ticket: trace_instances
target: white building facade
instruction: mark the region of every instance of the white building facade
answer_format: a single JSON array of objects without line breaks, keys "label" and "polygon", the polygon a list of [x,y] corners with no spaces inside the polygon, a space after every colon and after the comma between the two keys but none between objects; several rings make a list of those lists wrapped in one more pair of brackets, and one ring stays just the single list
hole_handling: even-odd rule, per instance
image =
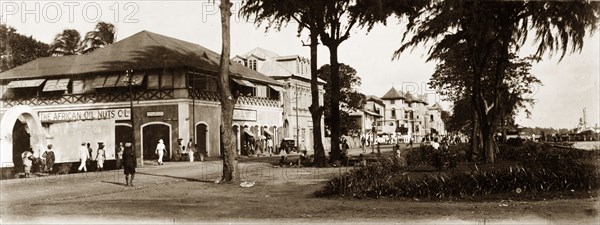
[{"label": "white building facade", "polygon": [[[313,127],[313,121],[309,108],[312,103],[310,80],[310,59],[297,55],[281,56],[271,51],[260,48],[256,48],[246,53],[234,56],[231,60],[270,77],[282,83],[284,87],[282,99],[283,114],[282,119],[283,128],[277,130],[278,142],[282,139],[294,140],[299,149],[305,149],[309,152],[314,152]],[[319,105],[323,105],[324,81],[319,79]],[[321,116],[321,129],[322,139],[324,139],[324,120]]]}]

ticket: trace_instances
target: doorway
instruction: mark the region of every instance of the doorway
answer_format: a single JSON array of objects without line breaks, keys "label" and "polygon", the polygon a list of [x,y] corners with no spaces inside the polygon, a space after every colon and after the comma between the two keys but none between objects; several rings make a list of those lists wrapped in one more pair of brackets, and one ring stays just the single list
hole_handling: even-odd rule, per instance
[{"label": "doorway", "polygon": [[24,151],[29,150],[33,151],[32,147],[31,149],[30,138],[31,136],[27,130],[27,124],[17,119],[13,127],[12,137],[13,143],[13,149],[12,149],[14,165],[18,172],[22,172],[23,166],[23,161],[21,155]]},{"label": "doorway", "polygon": [[170,127],[166,124],[159,123],[142,125],[142,139],[143,159],[146,160],[158,159],[158,155],[155,153],[156,147],[160,139],[162,139],[167,149],[167,153],[162,160],[170,160],[172,154],[171,137],[171,131]]},{"label": "doorway", "polygon": [[198,153],[202,153],[206,156],[208,156],[208,140],[207,142],[208,136],[208,126],[204,123],[198,123],[196,126],[196,149]]}]

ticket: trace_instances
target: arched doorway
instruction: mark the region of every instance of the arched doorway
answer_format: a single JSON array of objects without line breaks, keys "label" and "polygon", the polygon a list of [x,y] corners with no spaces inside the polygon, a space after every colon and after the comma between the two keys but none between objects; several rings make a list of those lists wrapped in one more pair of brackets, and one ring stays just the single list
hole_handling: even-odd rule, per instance
[{"label": "arched doorway", "polygon": [[27,130],[28,130],[27,124],[18,119],[17,119],[14,124],[12,135],[13,145],[12,153],[14,154],[12,159],[14,163],[15,168],[18,168],[16,172],[22,172],[21,170],[23,167],[23,161],[21,157],[22,153],[28,150],[33,150],[30,141],[30,136],[31,136]]},{"label": "arched doorway", "polygon": [[142,149],[143,151],[142,155],[144,160],[158,159],[158,156],[155,152],[158,141],[162,139],[167,149],[167,153],[162,160],[170,160],[172,155],[171,136],[171,128],[169,124],[165,123],[157,122],[153,122],[142,126]]},{"label": "arched doorway", "polygon": [[[132,140],[132,134],[133,130],[131,125],[129,124],[115,124],[115,142],[114,144],[115,148],[118,148],[120,142],[121,143],[125,144],[127,142],[131,142]],[[116,152],[118,152],[118,149],[116,149]]]},{"label": "arched doorway", "polygon": [[[21,134],[17,134],[18,139],[25,136],[22,129],[25,129],[28,135],[29,143],[25,144],[31,147],[35,157],[40,157],[40,146],[46,146],[46,134],[39,118],[32,108],[28,106],[15,106],[15,107],[8,109],[4,114],[0,122],[1,126],[0,127],[0,150],[1,158],[0,166],[4,168],[15,168],[13,157],[14,151],[14,146],[20,143],[26,143],[26,140],[17,140],[16,144],[12,133],[16,132]],[[11,173],[10,169],[7,169],[6,172],[3,169],[3,173]],[[20,162],[20,153],[18,156]],[[21,147],[17,147],[18,150]]]},{"label": "arched doorway", "polygon": [[207,157],[208,155],[208,132],[209,132],[207,124],[203,122],[199,122],[198,124],[197,122],[195,129],[196,129],[195,134],[196,132],[196,150],[200,153],[205,153]]}]

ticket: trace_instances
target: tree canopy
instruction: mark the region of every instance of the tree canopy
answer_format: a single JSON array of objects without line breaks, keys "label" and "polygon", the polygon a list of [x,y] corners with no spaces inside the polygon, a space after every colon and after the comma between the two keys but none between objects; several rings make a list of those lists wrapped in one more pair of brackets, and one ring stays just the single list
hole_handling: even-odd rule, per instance
[{"label": "tree canopy", "polygon": [[[361,84],[361,79],[356,70],[350,66],[342,63],[340,66],[340,99],[339,97],[340,105],[340,120],[343,121],[339,124],[342,134],[347,135],[358,130],[359,126],[355,122],[350,116],[351,112],[363,109],[366,99],[365,95],[359,92],[357,89]],[[327,82],[325,86],[324,102],[325,110],[325,123],[326,129],[330,130],[331,126],[331,113],[330,109],[331,101],[330,93],[331,93],[330,78],[330,64],[325,64],[319,70],[319,77]]]},{"label": "tree canopy", "polygon": [[[584,37],[590,32],[594,32],[597,28],[600,9],[600,3],[585,1],[555,2],[525,1],[430,1],[428,5],[408,14],[409,22],[401,46],[395,53],[396,58],[408,49],[424,44],[431,44],[428,59],[451,64],[463,61],[463,73],[455,77],[463,83],[456,85],[461,92],[471,96],[472,120],[471,150],[475,150],[479,145],[477,136],[481,133],[481,138],[485,151],[487,162],[494,162],[494,153],[496,148],[493,136],[501,119],[506,112],[502,102],[514,101],[515,97],[510,95],[522,96],[527,93],[511,92],[507,91],[517,83],[514,76],[519,73],[509,73],[511,54],[517,54],[522,45],[526,42],[530,31],[535,33],[533,42],[537,45],[536,58],[546,54],[552,55],[558,53],[562,59],[567,52],[574,52],[582,50]],[[462,51],[463,58],[448,58],[446,54],[455,54]],[[524,79],[534,80],[521,76]]]},{"label": "tree canopy", "polygon": [[3,38],[0,38],[0,58],[1,60],[0,71],[5,71],[33,60],[37,58],[49,56],[49,52],[50,46],[47,44],[39,41],[30,36],[27,36],[17,33],[16,29],[0,23],[0,34]]}]

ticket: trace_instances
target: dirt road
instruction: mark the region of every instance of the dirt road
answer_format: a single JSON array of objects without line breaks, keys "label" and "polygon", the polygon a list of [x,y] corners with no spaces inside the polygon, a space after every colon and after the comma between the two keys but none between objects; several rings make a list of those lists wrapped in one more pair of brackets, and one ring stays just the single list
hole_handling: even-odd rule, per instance
[{"label": "dirt road", "polygon": [[345,168],[276,168],[264,163],[246,162],[240,164],[240,175],[244,181],[255,181],[255,187],[243,188],[236,184],[231,185],[215,184],[220,174],[220,161],[167,163],[163,166],[149,165],[138,169],[134,187],[123,186],[124,179],[122,171],[110,171],[99,173],[74,174],[36,178],[1,181],[1,224],[20,223],[129,223],[133,224],[148,223],[166,223],[170,224],[207,222],[214,223],[236,223],[240,222],[267,223],[297,222],[302,223],[323,223],[338,222],[355,224],[361,222],[375,223],[430,224],[599,224],[598,210],[599,206],[598,198],[537,201],[449,202],[424,202],[416,200],[387,200],[325,199],[313,197],[313,193],[321,188],[329,177],[344,172]]}]

